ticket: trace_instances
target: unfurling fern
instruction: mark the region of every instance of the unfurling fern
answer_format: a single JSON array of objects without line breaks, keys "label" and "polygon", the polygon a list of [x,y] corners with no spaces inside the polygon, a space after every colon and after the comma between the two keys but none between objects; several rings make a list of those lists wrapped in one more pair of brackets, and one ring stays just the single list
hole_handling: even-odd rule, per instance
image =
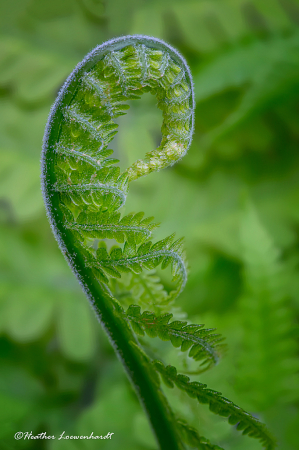
[{"label": "unfurling fern", "polygon": [[[191,75],[185,61],[176,50],[159,40],[142,36],[127,36],[107,42],[93,50],[74,70],[61,90],[51,111],[44,139],[42,166],[42,179],[44,196],[49,219],[61,249],[81,284],[121,361],[147,413],[161,450],[185,449],[185,445],[207,450],[219,449],[174,415],[161,389],[159,374],[169,387],[176,385],[200,402],[209,404],[211,411],[226,417],[245,433],[260,440],[267,450],[274,448],[274,443],[263,425],[254,418],[215,391],[206,389],[205,385],[191,381],[184,375],[178,375],[175,368],[150,359],[142,347],[137,336],[146,334],[172,343],[207,368],[216,363],[219,357],[220,337],[210,329],[204,329],[202,325],[191,325],[179,320],[171,321],[174,300],[186,284],[186,267],[181,239],[175,240],[173,235],[153,244],[150,240],[152,231],[156,226],[150,218],[143,218],[143,213],[131,214],[122,217],[118,211],[125,204],[129,182],[149,173],[172,165],[186,153],[192,138],[194,118],[194,100]],[[123,173],[115,165],[118,161],[110,157],[113,151],[107,148],[118,127],[113,121],[128,109],[127,100],[138,99],[143,92],[150,92],[156,96],[159,108],[163,111],[162,138],[160,146],[135,163]],[[175,286],[171,292],[167,292],[152,271],[159,265],[163,270],[170,265]],[[108,238],[117,243],[108,251],[106,244]]]}]

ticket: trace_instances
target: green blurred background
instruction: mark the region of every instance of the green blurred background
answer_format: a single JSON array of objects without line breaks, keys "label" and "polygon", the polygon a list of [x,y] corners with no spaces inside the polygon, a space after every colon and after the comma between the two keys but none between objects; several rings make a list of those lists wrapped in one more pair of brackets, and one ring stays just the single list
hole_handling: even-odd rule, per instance
[{"label": "green blurred background", "polygon": [[[94,450],[155,450],[156,446],[145,416],[107,339],[97,323],[87,301],[58,248],[47,221],[40,189],[40,156],[43,133],[50,107],[66,77],[87,52],[109,38],[134,33],[146,34],[166,40],[185,56],[193,72],[196,101],[196,128],[193,143],[186,157],[174,167],[132,183],[125,211],[144,211],[162,224],[155,236],[160,238],[174,231],[185,238],[190,270],[187,286],[177,302],[188,314],[190,321],[217,328],[226,338],[228,349],[219,365],[204,375],[194,377],[222,393],[263,420],[278,438],[280,450],[299,450],[298,320],[299,314],[299,27],[299,0],[291,0],[1,0],[0,5],[0,357],[0,449]],[[161,114],[150,94],[132,104],[128,114],[119,120],[119,132],[112,145],[124,168],[158,145],[160,137]],[[204,435],[228,450],[254,450],[261,447],[253,440],[242,436],[223,419],[215,419],[206,407],[200,407],[179,393],[170,391],[172,404]],[[15,441],[12,436],[18,431],[46,432],[50,435],[115,433],[110,441]],[[166,362],[180,364],[180,358],[168,343],[154,342]]]}]

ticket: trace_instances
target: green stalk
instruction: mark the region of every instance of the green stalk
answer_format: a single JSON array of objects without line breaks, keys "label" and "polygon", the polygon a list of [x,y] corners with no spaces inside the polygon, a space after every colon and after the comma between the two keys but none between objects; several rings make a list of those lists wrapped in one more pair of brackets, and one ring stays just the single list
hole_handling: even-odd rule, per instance
[{"label": "green stalk", "polygon": [[[176,430],[172,412],[162,391],[151,375],[149,368],[134,345],[138,343],[131,329],[125,320],[120,317],[115,310],[108,294],[103,290],[90,269],[85,267],[85,263],[80,253],[76,252],[76,248],[71,234],[63,225],[62,215],[59,209],[59,200],[57,195],[47,197],[52,201],[47,203],[49,217],[57,239],[60,245],[61,249],[83,288],[93,307],[100,322],[104,328],[117,355],[123,364],[127,374],[147,414],[158,443],[161,450],[183,450],[184,447]],[[44,191],[49,192],[51,188],[52,159],[47,153],[44,163],[44,171],[49,175],[45,181]]]},{"label": "green stalk", "polygon": [[[55,147],[60,135],[64,109],[70,105],[77,91],[81,79],[103,56],[108,48],[116,50],[137,40],[155,48],[167,49],[174,60],[186,65],[181,56],[171,47],[156,39],[140,36],[130,37],[130,36],[110,41],[98,47],[85,58],[75,69],[67,80],[60,92],[55,103],[52,108],[46,128],[44,140],[42,162],[42,187],[49,220],[56,238],[64,255],[83,288],[92,305],[114,348],[117,355],[122,362],[129,378],[147,414],[158,443],[161,450],[183,450],[184,446],[178,434],[175,418],[155,376],[151,365],[145,357],[129,325],[116,311],[113,302],[106,291],[96,279],[91,269],[87,267],[73,235],[64,225],[64,219],[60,201],[59,193],[55,191]],[[186,68],[190,86],[192,87],[191,76]],[[190,145],[191,137],[188,144]]]}]

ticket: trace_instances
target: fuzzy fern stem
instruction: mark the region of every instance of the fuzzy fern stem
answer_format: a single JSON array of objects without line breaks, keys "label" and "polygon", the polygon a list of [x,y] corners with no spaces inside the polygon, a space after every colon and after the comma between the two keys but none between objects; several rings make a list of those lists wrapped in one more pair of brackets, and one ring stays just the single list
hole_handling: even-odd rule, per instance
[{"label": "fuzzy fern stem", "polygon": [[[108,275],[118,273],[110,258],[103,258],[95,264],[93,255],[82,246],[82,236],[86,233],[107,233],[107,227],[98,228],[99,219],[90,219],[97,209],[102,219],[107,213],[114,225],[115,238],[120,242],[130,234],[135,236],[134,246],[150,235],[150,227],[140,223],[138,228],[126,220],[126,227],[117,225],[110,213],[118,210],[125,201],[128,181],[172,164],[184,154],[191,140],[192,128],[182,129],[179,109],[173,113],[172,123],[165,110],[164,142],[143,161],[137,161],[121,178],[110,165],[116,161],[107,159],[110,153],[106,148],[115,133],[113,124],[108,120],[122,114],[123,100],[136,97],[143,85],[147,90],[156,79],[162,79],[169,65],[167,84],[175,90],[179,101],[183,94],[188,100],[191,90],[184,84],[175,86],[175,77],[182,84],[184,62],[175,51],[161,42],[153,39],[139,36],[122,38],[104,44],[95,49],[74,71],[64,85],[51,112],[45,134],[42,163],[42,186],[49,219],[55,236],[69,264],[80,282],[128,375],[148,416],[161,450],[183,450],[184,446],[178,433],[175,420],[162,390],[156,373],[146,359],[128,322],[118,313],[115,301],[104,284]],[[147,251],[143,264],[154,265],[162,259],[169,265],[173,256],[185,272],[181,258],[172,239],[159,246],[159,254],[150,253],[150,246],[146,246]],[[132,73],[140,77],[138,61],[129,73],[128,63],[133,57],[137,60],[140,55],[150,61],[141,68],[141,78],[149,82],[132,86]],[[84,103],[92,109],[99,98],[100,122],[102,126],[95,122],[84,107],[80,89],[85,93]],[[162,106],[169,101],[163,94],[163,83],[157,95]],[[97,77],[96,64],[104,64],[104,78]],[[130,267],[136,269],[142,263],[136,254]],[[115,82],[116,92],[109,91],[109,86]],[[185,281],[183,277],[178,284],[179,291]],[[162,73],[158,70],[162,55]],[[124,55],[117,51],[125,47]],[[92,205],[86,213],[85,205]],[[72,102],[75,95],[79,98],[76,102]],[[77,172],[81,178],[73,179]],[[109,79],[109,85],[105,84],[105,78]],[[126,55],[126,61],[119,59]]]},{"label": "fuzzy fern stem", "polygon": [[[144,355],[138,351],[137,341],[131,329],[124,319],[117,313],[117,309],[110,295],[98,282],[94,277],[92,271],[86,267],[85,263],[80,254],[71,250],[73,248],[71,235],[67,236],[67,232],[61,227],[56,228],[57,238],[63,231],[65,239],[69,245],[63,249],[68,253],[68,258],[75,273],[94,309],[100,322],[104,328],[116,353],[123,364],[129,378],[148,416],[159,445],[162,450],[166,450],[170,448],[176,450],[180,450],[184,449],[174,425],[174,420],[172,420],[172,414],[166,399],[157,382],[155,375],[143,361]],[[61,224],[61,218],[54,205],[51,213],[57,222]]]}]

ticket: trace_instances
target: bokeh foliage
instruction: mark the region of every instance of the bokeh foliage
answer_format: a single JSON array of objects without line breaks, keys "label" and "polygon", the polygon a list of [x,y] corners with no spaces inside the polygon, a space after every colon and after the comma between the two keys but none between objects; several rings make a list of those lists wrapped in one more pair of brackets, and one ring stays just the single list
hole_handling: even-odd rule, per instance
[{"label": "bokeh foliage", "polygon": [[[163,224],[155,234],[158,239],[176,230],[179,237],[184,235],[190,268],[189,281],[178,302],[188,313],[189,321],[217,328],[227,339],[228,349],[219,365],[206,374],[193,376],[264,420],[277,437],[280,450],[296,450],[299,446],[298,320],[299,312],[298,280],[299,258],[299,0],[127,0],[3,0],[0,4],[0,219],[1,236],[0,257],[0,433],[1,449],[89,450],[95,448],[112,449],[152,450],[156,447],[144,414],[107,340],[53,238],[44,211],[39,181],[41,141],[49,109],[66,77],[88,51],[109,38],[123,34],[141,33],[164,39],[179,49],[189,62],[194,77],[197,106],[195,137],[187,156],[176,166],[132,183],[125,212],[143,211]],[[123,169],[159,144],[161,115],[149,93],[143,99],[132,103],[129,113],[119,120],[120,129],[113,146]],[[231,450],[254,450],[260,447],[256,442],[241,437],[221,419],[215,420],[205,407],[195,405],[180,393],[169,392],[171,403],[208,438]],[[17,430],[58,436],[64,429],[68,434],[115,433],[111,441],[15,441],[12,436]],[[183,370],[192,364],[167,344],[156,341],[165,360]]]}]

